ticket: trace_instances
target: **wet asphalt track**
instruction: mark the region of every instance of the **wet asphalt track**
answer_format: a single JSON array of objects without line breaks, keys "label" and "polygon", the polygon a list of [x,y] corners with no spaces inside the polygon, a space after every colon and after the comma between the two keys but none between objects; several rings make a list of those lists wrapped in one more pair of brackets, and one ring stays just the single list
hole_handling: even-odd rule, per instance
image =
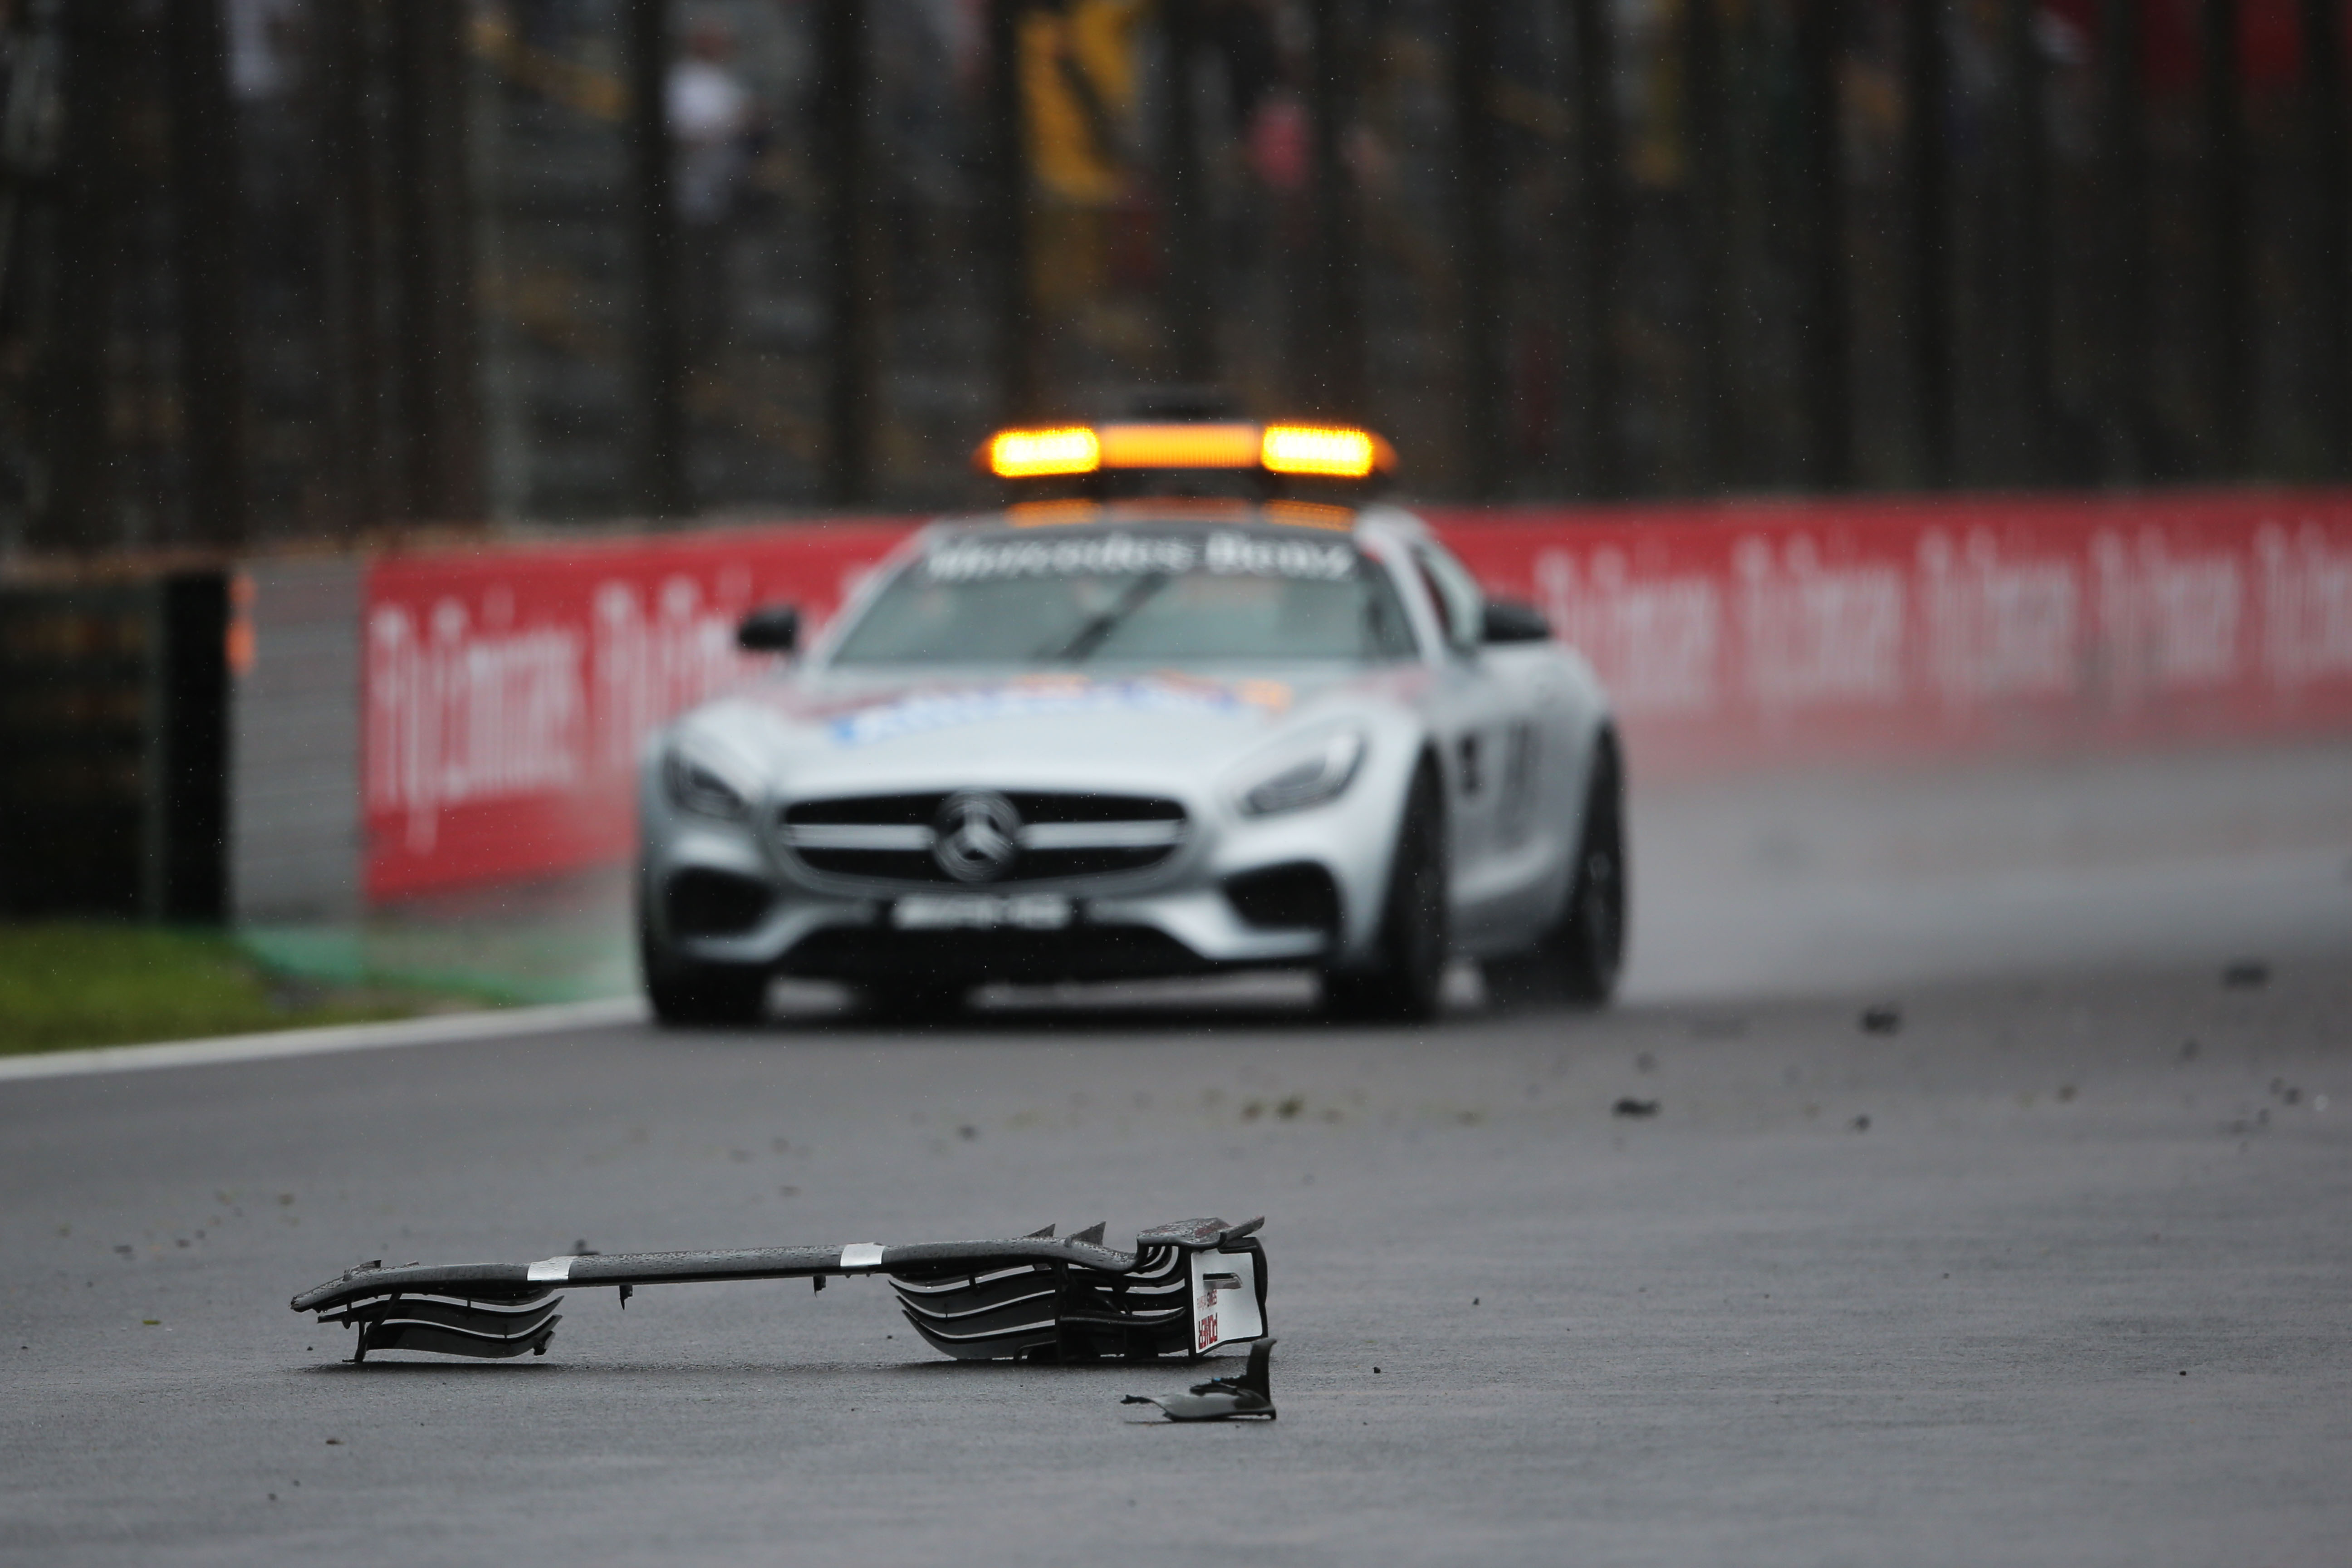
[{"label": "wet asphalt track", "polygon": [[[33,1563],[1198,1563],[2342,1564],[2352,1518],[2352,799],[2343,750],[1960,779],[1660,793],[1642,808],[1643,954],[1627,1005],[1606,1015],[1462,1013],[1433,1030],[1332,1030],[1286,1011],[1278,985],[1191,1005],[1003,1009],[949,1033],[895,1035],[823,1016],[757,1034],[666,1037],[639,1029],[0,1085],[0,1561]],[[341,1365],[347,1343],[282,1303],[355,1258],[529,1258],[568,1250],[941,1238],[1205,1214],[1268,1215],[1278,1425],[1176,1429],[1117,1399],[1184,1382],[1183,1368],[1022,1369],[943,1365],[908,1337],[880,1282],[712,1287],[573,1294],[544,1362]],[[1864,1032],[1859,1009],[1899,1000],[1899,1030]],[[2264,984],[2224,985],[2226,962],[2266,958]]]}]

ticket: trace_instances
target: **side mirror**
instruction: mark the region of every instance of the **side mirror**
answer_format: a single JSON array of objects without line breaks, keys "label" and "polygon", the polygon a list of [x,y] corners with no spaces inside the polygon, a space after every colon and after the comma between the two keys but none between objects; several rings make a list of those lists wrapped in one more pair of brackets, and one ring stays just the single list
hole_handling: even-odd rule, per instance
[{"label": "side mirror", "polygon": [[739,625],[736,638],[739,647],[748,652],[786,654],[796,650],[800,630],[800,616],[796,605],[774,605],[758,607],[751,611]]},{"label": "side mirror", "polygon": [[1551,629],[1543,613],[1531,605],[1511,600],[1490,600],[1484,605],[1481,641],[1487,644],[1526,643],[1546,641],[1551,637]]}]

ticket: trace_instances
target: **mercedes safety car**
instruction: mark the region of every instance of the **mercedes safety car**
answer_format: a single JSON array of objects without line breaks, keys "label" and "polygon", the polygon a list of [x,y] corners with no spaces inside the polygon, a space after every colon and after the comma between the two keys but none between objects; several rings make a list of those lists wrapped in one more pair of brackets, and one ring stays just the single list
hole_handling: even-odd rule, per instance
[{"label": "mercedes safety car", "polygon": [[1425,523],[1377,495],[1393,458],[1383,440],[1356,428],[1201,421],[1003,431],[982,447],[982,467],[1015,488],[1004,510],[929,525],[880,566],[805,649],[791,605],[754,610],[740,629],[744,647],[781,656],[774,673],[688,711],[652,741],[642,774],[639,917],[644,981],[656,1016],[675,1025],[751,1021],[779,974],[849,983],[879,1012],[908,1018],[950,1013],[982,984],[1157,977],[1255,968],[1313,969],[1334,1014],[1405,1021],[1433,1016],[1450,959],[1483,960],[1490,989],[1599,1003],[1615,984],[1626,928],[1622,761],[1608,700],[1591,668],[1528,605],[1490,600]]}]

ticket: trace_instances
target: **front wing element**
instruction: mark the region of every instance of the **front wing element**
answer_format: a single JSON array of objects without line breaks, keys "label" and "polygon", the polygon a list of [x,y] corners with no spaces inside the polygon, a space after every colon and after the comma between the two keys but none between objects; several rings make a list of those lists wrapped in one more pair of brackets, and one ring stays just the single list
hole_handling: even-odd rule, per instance
[{"label": "front wing element", "polygon": [[544,1353],[556,1324],[559,1287],[614,1286],[624,1303],[637,1286],[810,1277],[820,1289],[829,1276],[887,1275],[908,1321],[931,1346],[959,1359],[1090,1360],[1108,1355],[1139,1359],[1181,1352],[1195,1356],[1265,1332],[1266,1269],[1256,1219],[1237,1226],[1210,1217],[1157,1226],[1139,1233],[1132,1253],[1102,1245],[1103,1225],[1057,1240],[1051,1226],[1027,1237],[1000,1240],[690,1252],[562,1256],[525,1264],[362,1266],[291,1299],[292,1309],[359,1330],[355,1362],[375,1350],[405,1350],[493,1358]]}]

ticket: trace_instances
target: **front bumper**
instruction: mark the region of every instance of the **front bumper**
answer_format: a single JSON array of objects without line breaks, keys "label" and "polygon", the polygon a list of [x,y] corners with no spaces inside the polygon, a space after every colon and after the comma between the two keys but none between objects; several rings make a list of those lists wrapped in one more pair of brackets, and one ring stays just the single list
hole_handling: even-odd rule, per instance
[{"label": "front bumper", "polygon": [[[782,974],[856,982],[919,978],[947,984],[1137,978],[1265,967],[1343,967],[1364,961],[1377,921],[1396,828],[1395,809],[1377,778],[1360,777],[1339,799],[1294,813],[1248,819],[1213,801],[1188,800],[1188,836],[1181,849],[1148,872],[1107,879],[1025,879],[953,890],[1010,895],[1053,894],[1071,900],[1072,921],[1061,929],[897,930],[890,916],[897,897],[939,893],[939,887],[845,886],[843,878],[807,874],[787,851],[747,825],[712,821],[676,810],[649,778],[642,808],[647,933],[670,952],[694,962],[768,968]],[[718,888],[730,912],[724,930],[679,918],[679,889]]]}]

